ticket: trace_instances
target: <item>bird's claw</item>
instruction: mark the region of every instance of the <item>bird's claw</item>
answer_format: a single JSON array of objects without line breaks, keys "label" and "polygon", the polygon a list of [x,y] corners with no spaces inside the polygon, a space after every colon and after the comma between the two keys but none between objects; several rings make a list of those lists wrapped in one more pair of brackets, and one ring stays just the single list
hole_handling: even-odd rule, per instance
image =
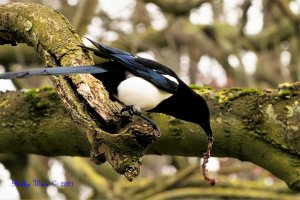
[{"label": "bird's claw", "polygon": [[137,107],[133,105],[129,106],[127,106],[121,109],[121,114],[122,116],[126,116],[125,113],[129,113],[128,114],[130,118],[134,116],[134,115],[139,116],[145,120],[146,121],[160,133],[160,130],[158,126],[155,122],[144,115],[142,114],[141,110]]},{"label": "bird's claw", "polygon": [[124,115],[126,114],[124,113],[128,113],[131,118],[134,114],[135,115],[140,116],[142,114],[140,110],[140,109],[135,106],[131,105],[132,106],[127,106],[122,108],[121,110],[121,114]]}]

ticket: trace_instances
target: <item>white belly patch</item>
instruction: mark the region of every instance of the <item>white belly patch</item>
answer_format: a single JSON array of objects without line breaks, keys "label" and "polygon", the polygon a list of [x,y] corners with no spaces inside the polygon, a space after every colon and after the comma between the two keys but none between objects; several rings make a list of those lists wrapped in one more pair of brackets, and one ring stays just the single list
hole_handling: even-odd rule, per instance
[{"label": "white belly patch", "polygon": [[142,78],[134,76],[131,76],[125,80],[121,82],[117,89],[118,93],[117,98],[123,103],[128,106],[130,105],[134,105],[139,107],[142,111],[146,111],[156,107],[156,106],[164,100],[173,95],[171,94],[159,89],[156,86]]}]

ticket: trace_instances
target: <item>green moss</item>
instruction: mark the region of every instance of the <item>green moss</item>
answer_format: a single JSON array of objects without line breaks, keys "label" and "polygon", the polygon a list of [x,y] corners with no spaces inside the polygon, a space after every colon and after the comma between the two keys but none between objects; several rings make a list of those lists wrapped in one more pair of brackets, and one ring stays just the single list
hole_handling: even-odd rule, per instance
[{"label": "green moss", "polygon": [[250,95],[256,95],[263,96],[266,94],[260,90],[252,88],[246,89],[235,87],[233,87],[233,88],[221,90],[217,92],[217,98],[219,103],[222,104],[227,104],[236,99],[243,96]]},{"label": "green moss", "polygon": [[24,93],[25,99],[25,100],[30,102],[34,102],[40,99],[39,92],[38,94],[39,90],[40,89],[31,89],[29,90]]},{"label": "green moss", "polygon": [[294,112],[293,111],[293,107],[289,106],[286,106],[287,110],[287,117],[293,117]]},{"label": "green moss", "polygon": [[[44,87],[46,88],[38,89],[33,89],[29,90],[24,93],[25,99],[25,100],[31,104],[34,109],[39,110],[44,109],[50,106],[50,102],[46,99],[48,98],[42,98],[42,95],[49,94],[48,92],[53,95],[53,89],[49,87]],[[44,92],[46,91],[47,93]]]},{"label": "green moss", "polygon": [[58,97],[57,93],[53,87],[52,89],[47,92],[49,93],[47,93],[49,98],[52,99],[59,99],[59,95]]},{"label": "green moss", "polygon": [[294,88],[294,84],[290,83],[285,82],[287,83],[282,83],[278,85],[278,89],[290,89]]},{"label": "green moss", "polygon": [[42,87],[44,88],[32,89],[28,90],[24,92],[24,94],[28,101],[29,100],[35,100],[36,98],[40,98],[40,96],[42,93],[46,93],[46,95],[50,96],[55,95],[56,97],[56,92],[54,88],[52,87]]},{"label": "green moss", "polygon": [[56,90],[52,87],[44,87],[42,88],[38,91],[45,93],[46,96],[50,99],[54,100],[59,99],[59,95],[58,97]]},{"label": "green moss", "polygon": [[32,27],[32,23],[30,21],[26,20],[25,22],[24,20],[24,26],[26,31],[30,31]]},{"label": "green moss", "polygon": [[289,98],[294,95],[294,92],[287,89],[280,89],[278,93],[278,97],[283,98]]},{"label": "green moss", "polygon": [[9,106],[9,102],[6,98],[2,98],[0,101],[0,107],[1,107],[5,108]]},{"label": "green moss", "polygon": [[76,74],[74,75],[72,75],[72,81],[76,84],[78,84],[82,82],[82,80],[80,76],[81,75]]},{"label": "green moss", "polygon": [[298,94],[299,88],[300,88],[299,83],[283,83],[278,85],[278,97],[283,98],[289,98],[297,94]]}]

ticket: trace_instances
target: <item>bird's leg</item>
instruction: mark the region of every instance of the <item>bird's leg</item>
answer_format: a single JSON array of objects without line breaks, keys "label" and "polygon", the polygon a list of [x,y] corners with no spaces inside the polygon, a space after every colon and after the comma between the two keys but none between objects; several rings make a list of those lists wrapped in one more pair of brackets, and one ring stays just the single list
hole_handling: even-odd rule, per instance
[{"label": "bird's leg", "polygon": [[156,124],[157,123],[147,117],[141,113],[139,116],[143,118],[145,120],[150,124],[160,133],[160,129],[158,125]]},{"label": "bird's leg", "polygon": [[125,106],[123,109],[122,107],[121,114],[125,113],[123,112],[128,112],[131,117],[134,115],[139,116],[143,118],[145,120],[156,129],[160,132],[160,130],[158,126],[155,122],[144,115],[139,108],[133,105],[129,106]]},{"label": "bird's leg", "polygon": [[133,105],[129,105],[131,106],[126,106],[121,109],[121,114],[125,114],[123,113],[128,112],[128,114],[132,117],[134,115],[135,115],[139,116],[141,113],[140,109],[137,107]]},{"label": "bird's leg", "polygon": [[215,178],[209,177],[207,174],[206,164],[207,164],[209,159],[211,155],[211,152],[213,144],[213,139],[212,137],[208,137],[208,145],[207,150],[203,155],[202,171],[202,175],[203,175],[205,180],[210,184],[208,185],[214,186],[216,182]]}]

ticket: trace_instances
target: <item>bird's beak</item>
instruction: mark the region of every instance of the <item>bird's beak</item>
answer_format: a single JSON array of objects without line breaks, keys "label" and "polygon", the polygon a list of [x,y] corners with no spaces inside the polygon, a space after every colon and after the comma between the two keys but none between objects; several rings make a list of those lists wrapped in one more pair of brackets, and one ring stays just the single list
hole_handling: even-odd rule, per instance
[{"label": "bird's beak", "polygon": [[208,122],[204,123],[202,123],[201,126],[203,130],[204,130],[208,137],[208,140],[213,140],[213,134],[210,123]]}]

